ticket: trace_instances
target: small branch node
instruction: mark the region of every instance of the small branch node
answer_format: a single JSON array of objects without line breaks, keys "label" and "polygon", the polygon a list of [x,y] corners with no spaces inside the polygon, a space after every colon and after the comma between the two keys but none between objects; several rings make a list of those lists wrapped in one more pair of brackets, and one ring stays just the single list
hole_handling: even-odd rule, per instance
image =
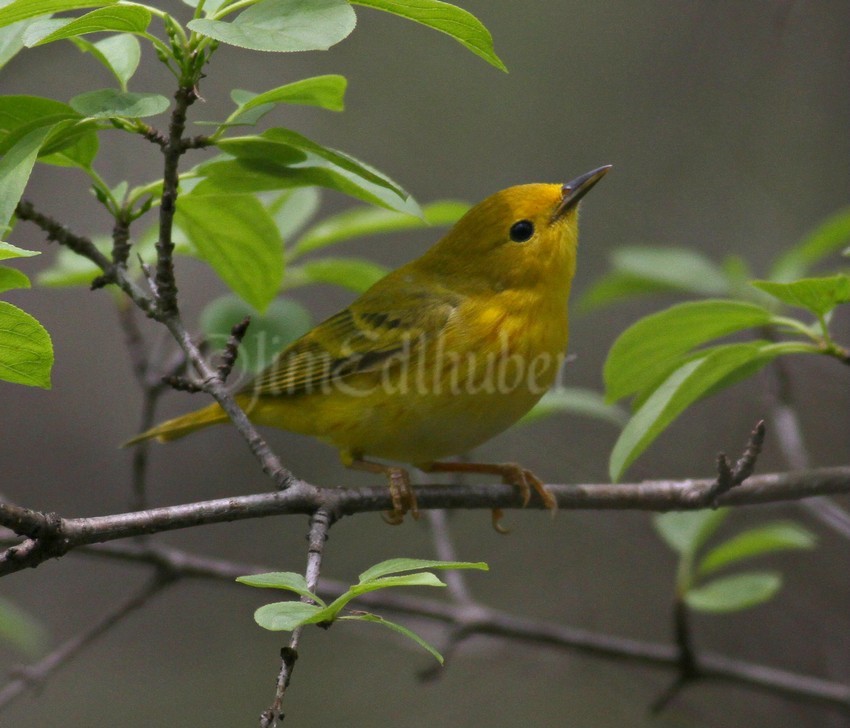
[{"label": "small branch node", "polygon": [[223,383],[227,380],[237,359],[239,347],[246,333],[251,321],[251,316],[246,316],[242,321],[234,325],[231,330],[231,334],[226,344],[221,357],[221,361],[217,368],[217,374],[219,379]]},{"label": "small branch node", "polygon": [[718,453],[717,464],[717,479],[702,495],[699,500],[702,507],[716,508],[720,497],[742,483],[751,476],[755,469],[755,465],[763,445],[766,430],[764,420],[760,420],[750,434],[747,445],[742,455],[733,466],[729,458],[723,453]]},{"label": "small branch node", "polygon": [[178,391],[182,391],[190,393],[197,393],[202,392],[206,389],[203,384],[191,380],[185,377],[174,375],[166,375],[161,378],[162,383]]}]

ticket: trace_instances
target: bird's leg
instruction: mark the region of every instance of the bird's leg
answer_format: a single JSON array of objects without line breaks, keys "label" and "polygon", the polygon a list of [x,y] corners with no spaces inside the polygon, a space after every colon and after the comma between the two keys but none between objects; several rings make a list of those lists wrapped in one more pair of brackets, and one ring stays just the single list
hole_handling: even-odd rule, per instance
[{"label": "bird's leg", "polygon": [[406,514],[410,512],[414,520],[419,518],[418,506],[408,471],[400,467],[385,465],[357,458],[348,459],[344,457],[344,463],[348,468],[374,473],[380,473],[387,477],[393,509],[382,514],[383,518],[388,524],[397,525],[402,523]]},{"label": "bird's leg", "polygon": [[504,483],[512,485],[518,488],[522,497],[523,507],[527,506],[530,500],[532,488],[537,492],[545,507],[554,513],[557,509],[557,501],[545,488],[544,483],[532,472],[516,463],[493,463],[447,462],[439,461],[423,466],[422,469],[431,472],[448,472],[493,474],[501,476]]}]

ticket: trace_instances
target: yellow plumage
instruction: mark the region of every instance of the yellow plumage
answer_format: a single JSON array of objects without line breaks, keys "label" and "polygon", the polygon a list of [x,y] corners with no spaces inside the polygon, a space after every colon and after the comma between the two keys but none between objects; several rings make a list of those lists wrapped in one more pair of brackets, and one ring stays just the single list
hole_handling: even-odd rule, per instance
[{"label": "yellow plumage", "polygon": [[[503,190],[472,208],[436,245],[418,259],[388,274],[348,307],[322,323],[280,352],[272,364],[235,396],[253,422],[314,436],[338,448],[346,465],[359,465],[368,456],[400,461],[428,468],[441,457],[463,453],[506,429],[530,409],[555,380],[565,352],[568,333],[567,301],[576,265],[578,200],[609,170],[605,166],[566,184],[522,185]],[[127,444],[151,438],[167,442],[228,418],[217,404],[162,423]],[[397,480],[401,469],[369,464],[367,468],[384,472]],[[485,472],[500,472],[486,465]]]}]

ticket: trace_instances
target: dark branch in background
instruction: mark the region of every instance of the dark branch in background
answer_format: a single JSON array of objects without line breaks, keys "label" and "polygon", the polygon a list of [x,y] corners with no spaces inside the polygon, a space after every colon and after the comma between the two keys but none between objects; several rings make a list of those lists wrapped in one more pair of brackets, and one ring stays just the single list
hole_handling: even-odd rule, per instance
[{"label": "dark branch in background", "polygon": [[[776,434],[780,444],[780,451],[791,469],[802,471],[810,468],[810,459],[804,441],[803,431],[794,406],[794,402],[792,381],[785,359],[779,356],[765,369],[768,380],[768,394],[772,410],[771,415],[772,429]],[[850,514],[829,498],[819,497],[802,501],[801,506],[820,522],[846,539],[850,539]],[[767,328],[763,333],[766,339],[777,341],[774,329]]]},{"label": "dark branch in background", "polygon": [[[287,689],[290,683],[295,664],[298,657],[298,647],[303,629],[302,625],[293,630],[289,644],[281,649],[281,666],[277,681],[274,699],[270,707],[260,715],[260,728],[273,728],[283,721],[282,704]],[[318,583],[325,546],[329,530],[335,520],[330,510],[320,509],[311,516],[308,538],[308,553],[305,577],[308,589],[315,592]],[[302,596],[302,601],[313,603],[308,599]]]},{"label": "dark branch in background", "polygon": [[23,201],[17,205],[16,213],[19,218],[33,222],[48,234],[48,238],[66,246],[95,263],[127,294],[134,303],[150,317],[160,320],[168,329],[198,374],[207,393],[214,397],[228,415],[236,428],[245,440],[264,472],[273,480],[278,488],[283,489],[299,481],[286,469],[217,377],[214,371],[208,366],[177,315],[162,318],[151,298],[142,291],[123,269],[117,268],[86,238],[75,235],[49,217],[35,211],[30,203]]},{"label": "dark branch in background", "polygon": [[[393,590],[382,590],[358,596],[357,604],[375,610],[389,610],[398,614],[433,620],[447,625],[452,643],[451,652],[456,653],[466,639],[477,634],[494,636],[553,649],[563,649],[593,657],[669,670],[680,670],[681,653],[676,646],[637,640],[514,615],[474,603],[464,604],[411,595]],[[698,653],[701,680],[712,680],[836,709],[850,714],[850,686],[812,676],[780,670],[707,651]],[[275,571],[275,567],[201,556],[160,544],[126,542],[88,546],[76,552],[81,555],[133,563],[147,564],[174,577],[214,580],[231,584],[238,576]],[[321,595],[336,598],[348,590],[348,584],[321,578],[315,591]]]},{"label": "dark branch in background", "polygon": [[161,566],[154,576],[142,590],[108,614],[88,630],[68,640],[38,662],[30,666],[14,671],[19,675],[0,690],[0,710],[5,707],[28,689],[37,689],[59,668],[68,662],[97,639],[138,609],[144,606],[154,596],[172,583],[176,577]]},{"label": "dark branch in background", "polygon": [[[40,541],[60,539],[64,552],[83,545],[209,524],[295,513],[311,515],[321,508],[340,515],[386,511],[392,507],[391,495],[385,485],[357,488],[318,488],[301,480],[286,490],[157,508],[144,511],[85,518],[55,518],[55,525],[48,525],[48,517],[40,513],[0,502],[0,524],[27,538],[19,544],[0,553],[0,576],[37,565],[51,556],[41,552]],[[707,492],[716,482],[713,478],[682,481],[648,481],[632,484],[546,485],[561,509],[592,510],[638,510],[659,512],[703,509]],[[754,476],[717,499],[719,506],[739,506],[792,501],[815,496],[850,493],[850,466]],[[436,485],[416,486],[420,509],[461,509],[524,508],[518,488],[504,484]],[[544,509],[542,501],[535,494],[527,508]],[[33,536],[30,528],[35,524],[41,529]]]},{"label": "dark branch in background", "polygon": [[681,596],[676,597],[673,607],[674,637],[677,651],[677,659],[676,663],[677,675],[669,686],[652,704],[650,708],[653,713],[658,713],[665,709],[669,704],[686,686],[699,678],[701,673],[697,663],[696,652],[692,640],[688,608]]},{"label": "dark branch in background", "polygon": [[[153,378],[151,371],[152,366],[149,356],[149,349],[138,326],[135,308],[126,301],[120,301],[118,305],[118,316],[120,325],[124,333],[125,343],[128,351],[133,372],[142,394],[141,415],[138,428],[140,432],[147,430],[154,425],[156,408],[160,397],[169,388],[162,380],[162,375]],[[147,508],[146,482],[148,457],[150,449],[150,442],[145,441],[140,443],[133,449],[131,475],[131,491],[130,510],[142,510]],[[186,369],[186,358],[182,351],[178,351],[177,355],[165,364],[164,368],[169,376],[177,377]]]}]

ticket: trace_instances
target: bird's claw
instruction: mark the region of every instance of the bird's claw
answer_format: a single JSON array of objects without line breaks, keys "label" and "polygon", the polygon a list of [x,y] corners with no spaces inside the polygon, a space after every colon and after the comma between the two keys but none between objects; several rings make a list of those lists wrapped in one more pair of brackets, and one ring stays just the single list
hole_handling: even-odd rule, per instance
[{"label": "bird's claw", "polygon": [[503,482],[518,488],[520,492],[523,507],[527,506],[530,501],[532,488],[538,494],[545,507],[554,513],[558,509],[557,501],[545,487],[544,482],[532,472],[516,463],[505,463],[500,465]]},{"label": "bird's claw", "polygon": [[386,473],[393,507],[391,511],[385,511],[382,515],[383,520],[390,525],[399,525],[403,522],[405,515],[409,512],[414,519],[419,519],[419,512],[416,497],[408,473],[405,469],[397,467],[386,467]]}]

